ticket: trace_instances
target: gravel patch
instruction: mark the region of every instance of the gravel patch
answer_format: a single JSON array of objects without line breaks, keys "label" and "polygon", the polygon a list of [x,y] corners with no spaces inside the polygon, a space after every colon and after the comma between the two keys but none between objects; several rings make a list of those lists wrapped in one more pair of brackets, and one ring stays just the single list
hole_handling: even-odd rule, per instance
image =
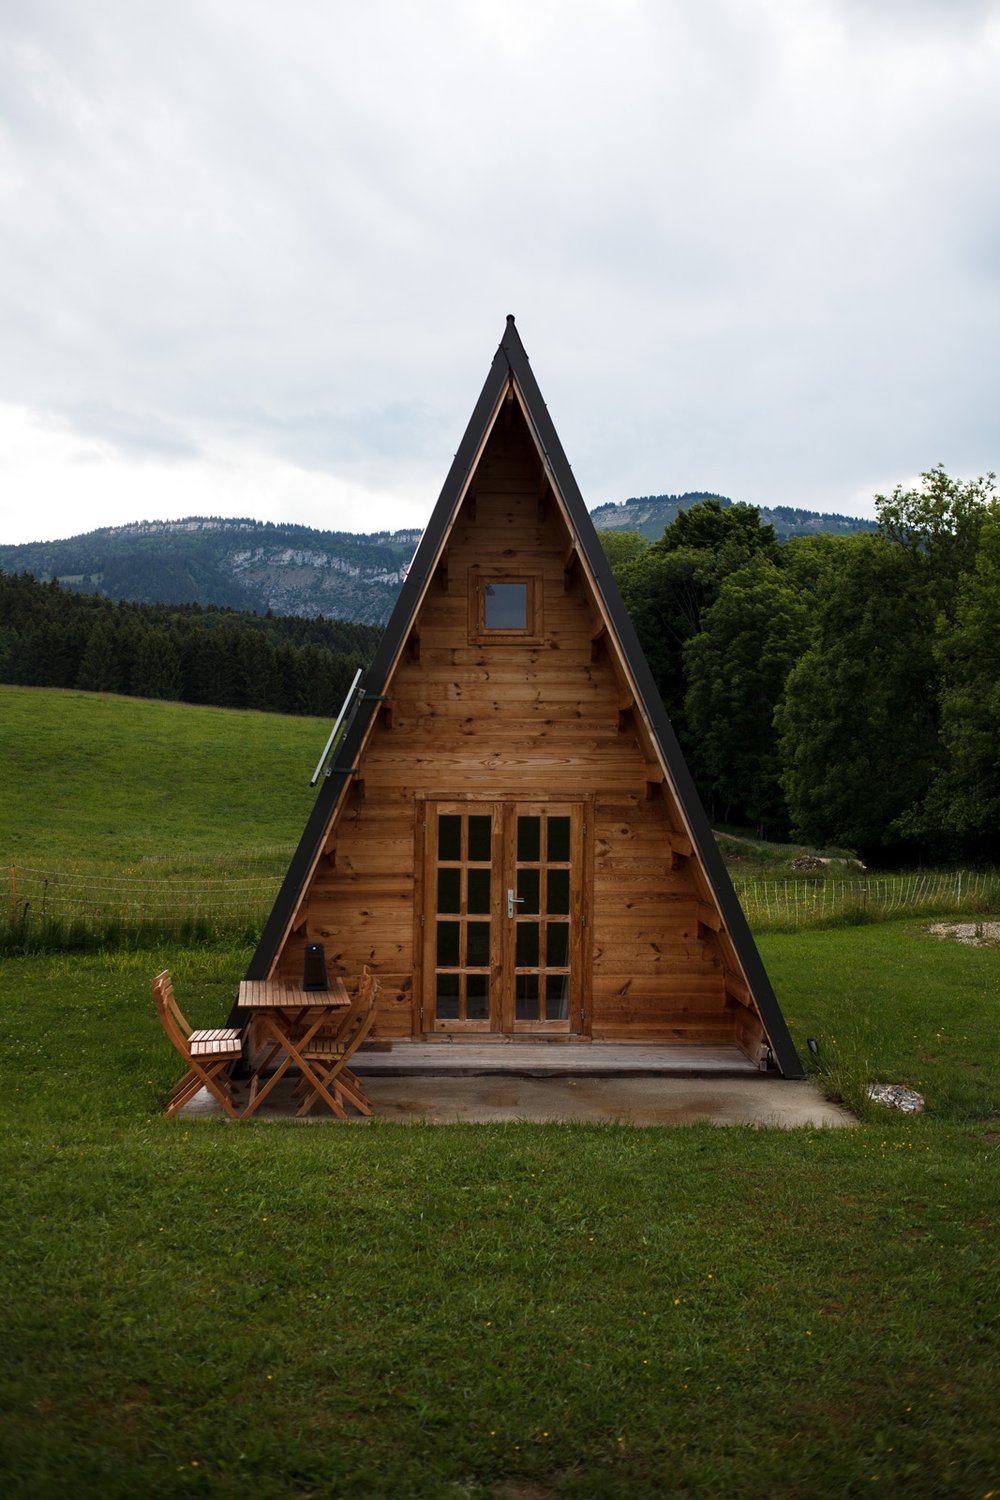
[{"label": "gravel patch", "polygon": [[989,946],[1000,944],[1000,920],[962,923],[934,923],[928,929],[931,934],[943,939],[950,938],[971,946]]}]

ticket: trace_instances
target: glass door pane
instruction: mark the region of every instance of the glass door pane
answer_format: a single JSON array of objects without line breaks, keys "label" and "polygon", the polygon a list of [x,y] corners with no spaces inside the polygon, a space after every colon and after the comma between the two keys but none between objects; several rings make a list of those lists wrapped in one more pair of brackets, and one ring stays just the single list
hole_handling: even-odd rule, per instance
[{"label": "glass door pane", "polygon": [[569,1032],[573,1019],[574,974],[573,892],[578,890],[582,872],[582,811],[578,805],[553,807],[521,805],[516,808],[510,829],[507,878],[509,923],[514,927],[507,949],[509,963],[513,966],[514,1004],[508,1011],[514,1031]]},{"label": "glass door pane", "polygon": [[451,1033],[475,1032],[567,1034],[582,1028],[581,997],[583,882],[583,803],[465,803],[427,804],[425,835],[423,949],[421,1001],[423,1031]]},{"label": "glass door pane", "polygon": [[425,931],[430,928],[425,945],[425,960],[430,955],[429,969],[425,969],[424,996],[424,1026],[432,1030],[488,1030],[490,1025],[494,930],[493,897],[495,886],[493,874],[495,819],[492,809],[485,812],[482,807],[456,808],[454,804],[429,810],[427,833],[428,843],[427,892],[434,902],[432,912],[425,912]]}]

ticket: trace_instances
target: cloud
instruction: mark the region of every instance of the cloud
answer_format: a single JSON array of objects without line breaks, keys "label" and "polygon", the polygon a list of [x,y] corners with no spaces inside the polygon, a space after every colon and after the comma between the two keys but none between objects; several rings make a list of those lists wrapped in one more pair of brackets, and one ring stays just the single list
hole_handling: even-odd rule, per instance
[{"label": "cloud", "polygon": [[[429,516],[430,475],[401,474],[396,485],[379,485],[290,463],[265,448],[221,444],[209,455],[165,460],[161,454],[144,457],[99,439],[83,438],[59,421],[42,422],[28,409],[0,405],[0,527],[7,542],[78,534],[100,526],[122,525],[132,521],[202,515],[269,520],[343,531],[422,528]],[[59,518],[59,530],[39,530],[39,518],[54,504]]]},{"label": "cloud", "polygon": [[[198,495],[260,496],[277,473],[288,505],[314,505],[317,485],[364,496],[372,527],[402,498],[431,508],[509,311],[513,311],[588,501],[704,486],[747,499],[850,509],[869,491],[940,460],[963,474],[995,466],[997,292],[1000,6],[994,3],[861,5],[860,0],[656,0],[478,0],[378,1],[365,5],[179,0],[167,10],[116,0],[83,9],[64,0],[8,0],[0,20],[0,239],[0,401],[63,425],[35,430],[100,450],[109,497],[141,466],[167,505],[178,474],[199,475]],[[101,493],[70,484],[59,448],[60,487],[32,505],[45,535],[65,534],[65,516],[107,520]],[[17,481],[44,497],[40,454]]]}]

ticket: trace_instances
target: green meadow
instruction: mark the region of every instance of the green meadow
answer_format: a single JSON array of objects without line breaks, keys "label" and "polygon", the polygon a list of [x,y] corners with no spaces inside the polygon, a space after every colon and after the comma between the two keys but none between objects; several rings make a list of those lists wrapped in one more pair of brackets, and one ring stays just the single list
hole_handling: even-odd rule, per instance
[{"label": "green meadow", "polygon": [[251,937],[264,921],[316,794],[308,784],[330,729],[324,720],[77,692],[0,685],[0,945],[8,948],[128,946],[162,933],[200,941]]},{"label": "green meadow", "polygon": [[[162,1109],[179,1067],[152,1011],[149,978],[169,963],[182,1004],[197,1026],[223,1018],[251,948],[232,928],[185,945],[168,928],[129,947],[10,954],[0,959],[1,1178],[7,1228],[0,1250],[0,1494],[15,1497],[418,1497],[481,1500],[725,1495],[805,1500],[876,1495],[982,1500],[1000,1486],[995,1386],[1000,1358],[1000,1041],[997,949],[939,940],[913,916],[879,923],[761,934],[760,945],[796,1042],[823,1087],[857,1107],[860,1124],[843,1131],[591,1126],[406,1126],[165,1120]],[[122,701],[4,688],[3,709],[20,696],[22,746],[14,800],[2,798],[3,844],[22,861],[86,858],[140,868],[148,855],[175,860],[191,877],[242,850],[292,847],[312,798],[306,783],[326,736],[321,722],[136,703],[148,755],[135,757],[128,732],[104,760],[100,714],[124,724]],[[879,1078],[920,1088],[927,1113],[905,1118],[868,1103],[864,1086]],[[87,763],[109,782],[101,808],[96,801]]]},{"label": "green meadow", "polygon": [[330,727],[322,720],[62,690],[0,685],[0,734],[2,738],[0,856],[10,861],[116,862],[126,866],[196,857],[223,858],[230,851],[294,844],[316,794],[308,784]]}]

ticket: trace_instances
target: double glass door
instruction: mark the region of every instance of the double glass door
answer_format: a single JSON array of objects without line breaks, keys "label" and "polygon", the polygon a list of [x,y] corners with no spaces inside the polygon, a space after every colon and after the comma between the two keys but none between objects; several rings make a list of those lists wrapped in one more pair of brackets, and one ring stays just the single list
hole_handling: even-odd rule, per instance
[{"label": "double glass door", "polygon": [[583,910],[583,804],[574,803],[434,803],[426,804],[424,823],[424,883],[422,992],[423,1030],[436,1032],[567,1033],[580,1030],[581,1004],[579,983]]}]

